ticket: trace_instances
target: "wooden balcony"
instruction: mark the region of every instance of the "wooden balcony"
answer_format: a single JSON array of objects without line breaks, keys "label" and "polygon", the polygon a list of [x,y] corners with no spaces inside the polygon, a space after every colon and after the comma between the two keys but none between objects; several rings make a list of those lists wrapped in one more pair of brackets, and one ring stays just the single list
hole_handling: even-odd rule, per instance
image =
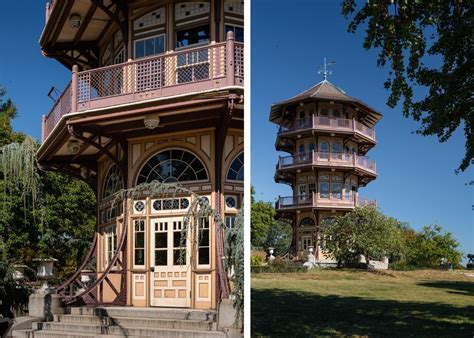
[{"label": "wooden balcony", "polygon": [[290,136],[293,134],[300,134],[305,131],[311,131],[315,130],[317,131],[337,133],[354,133],[356,135],[374,143],[376,142],[375,133],[375,128],[370,128],[353,119],[333,118],[317,116],[313,115],[312,117],[294,120],[290,126],[281,125],[278,132],[278,136]]},{"label": "wooden balcony", "polygon": [[313,194],[283,197],[279,197],[275,204],[275,209],[280,212],[288,212],[295,211],[299,209],[327,209],[350,210],[358,206],[376,206],[376,201],[358,197],[357,195],[346,196],[342,193],[338,194],[334,194],[334,193],[322,195],[319,193],[312,193]]},{"label": "wooden balcony", "polygon": [[234,41],[233,34],[229,32],[226,42],[208,45],[129,62],[121,64],[78,72],[76,65],[73,69],[71,81],[55,103],[49,114],[43,117],[42,138],[43,143],[65,115],[91,111],[96,111],[111,107],[129,105],[155,99],[205,93],[222,89],[239,87],[243,89],[244,73],[244,45]]},{"label": "wooden balcony", "polygon": [[291,171],[302,170],[305,168],[311,169],[311,167],[347,169],[353,169],[372,176],[376,176],[376,165],[375,161],[371,160],[366,157],[350,153],[335,153],[311,152],[310,153],[300,154],[294,156],[280,157],[276,165],[277,173],[283,171]]}]

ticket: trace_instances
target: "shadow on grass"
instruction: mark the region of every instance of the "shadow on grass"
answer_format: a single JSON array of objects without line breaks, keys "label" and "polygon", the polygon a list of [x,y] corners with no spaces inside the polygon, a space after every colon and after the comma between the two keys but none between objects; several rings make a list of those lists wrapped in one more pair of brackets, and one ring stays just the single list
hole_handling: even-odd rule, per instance
[{"label": "shadow on grass", "polygon": [[401,337],[473,337],[474,331],[474,306],[462,307],[454,307],[446,304],[434,303],[400,302],[389,300],[374,300],[354,297],[322,296],[313,293],[295,292],[278,289],[253,289],[251,299],[251,327],[253,336],[291,337],[338,336]]},{"label": "shadow on grass", "polygon": [[428,281],[426,282],[418,283],[418,285],[429,287],[447,289],[449,293],[474,296],[474,282],[452,281]]}]

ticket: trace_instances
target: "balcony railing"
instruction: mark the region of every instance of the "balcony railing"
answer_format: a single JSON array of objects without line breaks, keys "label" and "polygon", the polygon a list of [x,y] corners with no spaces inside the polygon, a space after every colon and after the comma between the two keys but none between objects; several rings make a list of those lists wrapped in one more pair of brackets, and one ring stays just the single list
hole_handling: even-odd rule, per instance
[{"label": "balcony railing", "polygon": [[232,86],[243,86],[244,76],[244,45],[234,41],[233,34],[229,32],[226,42],[199,47],[111,66],[78,72],[77,66],[73,67],[72,80],[47,116],[43,118],[43,141],[47,138],[61,118],[65,114],[129,103],[137,102],[148,99],[193,93]]},{"label": "balcony railing", "polygon": [[330,193],[326,194],[316,193],[295,196],[279,197],[275,204],[275,208],[278,210],[284,210],[302,208],[324,207],[345,208],[353,208],[357,206],[376,206],[376,200],[370,200],[351,195],[348,196],[342,193]]},{"label": "balcony railing", "polygon": [[314,129],[319,130],[325,130],[337,132],[339,131],[344,132],[355,132],[363,135],[374,141],[375,141],[375,130],[364,125],[354,119],[334,118],[324,117],[313,115],[312,117],[294,120],[291,126],[280,126],[278,134],[283,134],[306,130],[310,130]]},{"label": "balcony railing", "polygon": [[313,152],[284,157],[280,157],[277,164],[277,169],[279,170],[283,169],[296,168],[300,166],[306,166],[310,165],[325,166],[352,167],[362,169],[371,173],[376,174],[376,162],[367,158],[367,157],[358,155],[351,153],[343,153],[317,152],[313,151]]}]

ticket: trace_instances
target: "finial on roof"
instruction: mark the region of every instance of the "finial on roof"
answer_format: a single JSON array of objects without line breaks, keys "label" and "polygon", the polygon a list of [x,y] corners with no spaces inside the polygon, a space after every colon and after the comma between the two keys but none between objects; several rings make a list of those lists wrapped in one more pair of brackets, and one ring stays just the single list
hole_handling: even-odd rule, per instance
[{"label": "finial on roof", "polygon": [[323,66],[319,66],[320,70],[319,68],[318,74],[323,74],[324,80],[327,80],[327,74],[332,75],[332,71],[328,70],[328,66],[335,66],[336,64],[336,62],[334,61],[332,61],[328,63],[327,64],[326,57],[324,57],[324,64]]}]

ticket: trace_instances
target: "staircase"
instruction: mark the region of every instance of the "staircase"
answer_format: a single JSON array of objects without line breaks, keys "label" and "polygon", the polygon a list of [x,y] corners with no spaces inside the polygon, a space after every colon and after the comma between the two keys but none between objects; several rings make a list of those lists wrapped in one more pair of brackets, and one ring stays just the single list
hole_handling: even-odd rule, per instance
[{"label": "staircase", "polygon": [[65,338],[94,337],[98,336],[105,337],[185,337],[194,338],[217,337],[226,337],[225,333],[217,330],[217,311],[203,310],[179,309],[146,308],[111,307],[76,307],[67,309],[68,314],[55,315],[53,322],[34,322],[31,330],[14,330],[12,337],[21,338],[48,338],[58,337]]}]

